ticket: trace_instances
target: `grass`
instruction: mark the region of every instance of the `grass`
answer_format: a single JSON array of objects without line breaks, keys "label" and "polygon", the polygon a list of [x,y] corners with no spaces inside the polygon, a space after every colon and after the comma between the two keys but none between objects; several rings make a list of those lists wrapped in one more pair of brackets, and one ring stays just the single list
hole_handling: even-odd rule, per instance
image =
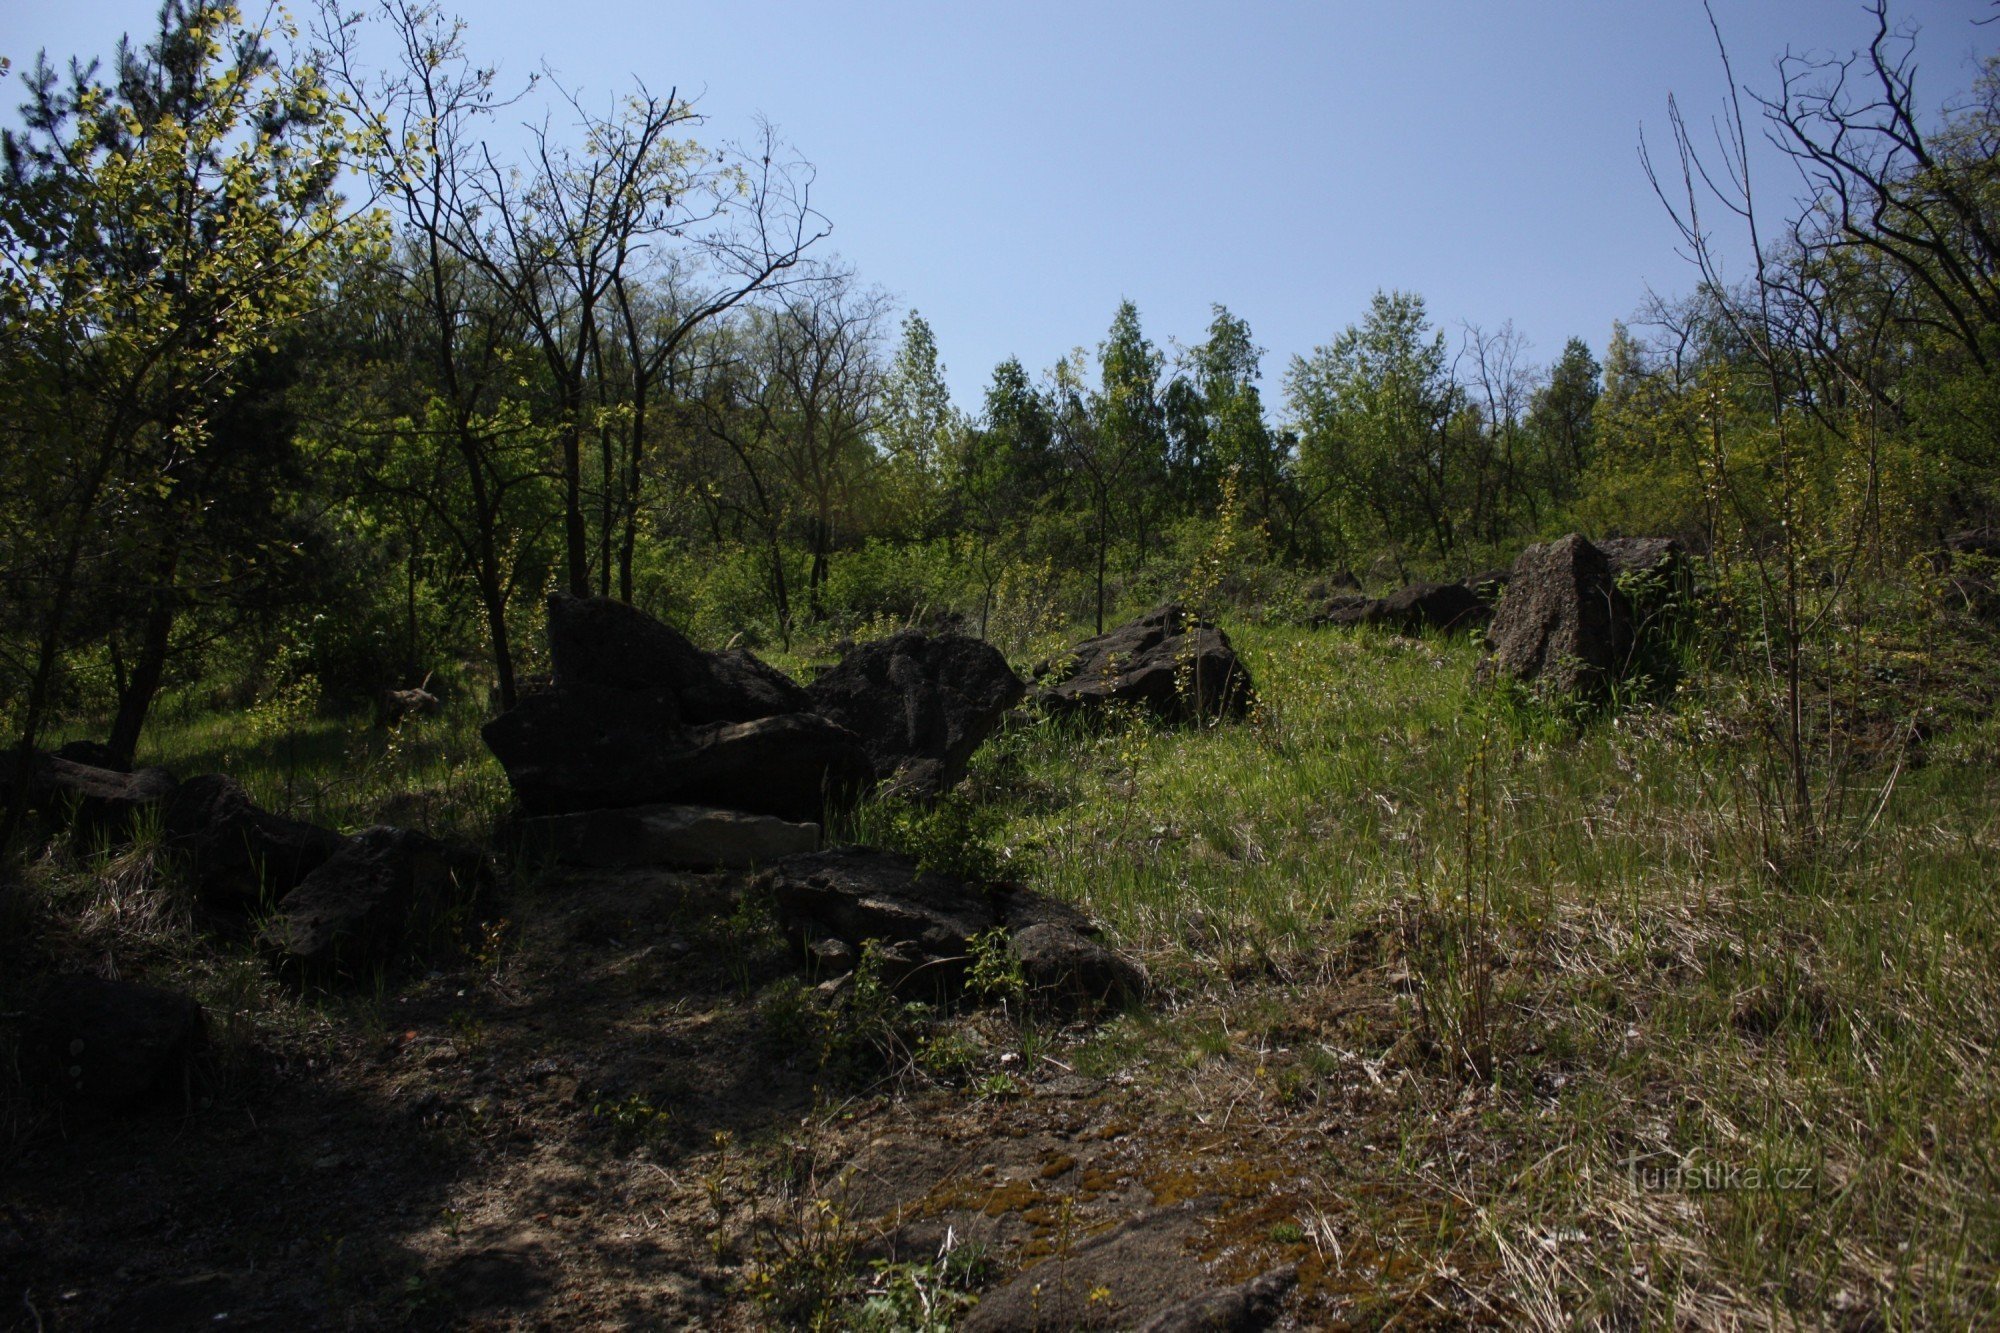
[{"label": "grass", "polygon": [[[1991,1042],[2000,1018],[1991,894],[2000,847],[1991,813],[2000,784],[1978,724],[1921,770],[1861,772],[1824,854],[1796,865],[1776,857],[1767,781],[1729,694],[1689,689],[1668,705],[1634,706],[1579,730],[1535,705],[1475,688],[1470,639],[1426,641],[1246,628],[1234,634],[1262,697],[1248,726],[1079,733],[1043,722],[991,744],[976,763],[975,788],[1003,809],[1002,855],[1030,881],[1106,918],[1192,1011],[1246,1010],[1273,990],[1302,997],[1337,971],[1345,946],[1378,930],[1389,937],[1407,1042],[1386,1054],[1434,1089],[1411,1103],[1409,1133],[1421,1140],[1458,1083],[1481,1104],[1489,1160],[1452,1169],[1502,1293],[1518,1313],[1656,1323],[1816,1321],[1868,1310],[1893,1325],[1961,1324],[2000,1313],[2000,1091]],[[1136,1047],[1184,1064],[1214,1057],[1216,1036],[1145,1018]]]},{"label": "grass", "polygon": [[[1247,723],[1176,729],[1139,722],[1090,731],[1043,719],[1002,731],[976,757],[965,800],[943,818],[899,808],[862,811],[856,829],[896,832],[917,849],[971,839],[1009,875],[1087,908],[1147,964],[1160,988],[1158,1003],[1099,1029],[1064,1058],[1083,1073],[1133,1075],[1166,1089],[1206,1078],[1271,1117],[1324,1120],[1359,1086],[1384,1093],[1366,1152],[1330,1139],[1323,1153],[1340,1192],[1259,1229],[1322,1265],[1322,1284],[1413,1291],[1447,1285],[1509,1324],[1967,1326],[2000,1319],[2000,973],[1992,893],[2000,863],[2000,725],[1987,709],[1968,709],[1915,766],[1887,758],[1847,775],[1841,815],[1814,856],[1789,849],[1740,679],[1701,680],[1582,724],[1530,699],[1476,685],[1473,642],[1230,625],[1260,694]],[[168,708],[141,758],[182,772],[229,771],[268,806],[348,829],[381,819],[478,836],[503,806],[506,788],[466,705],[393,734],[277,701],[233,716]],[[101,858],[85,877],[43,876],[95,947],[171,935],[172,912],[118,887],[146,879],[135,852]],[[269,982],[220,966],[205,989],[232,1016],[270,998]],[[1356,1254],[1384,1255],[1363,1284]]]}]

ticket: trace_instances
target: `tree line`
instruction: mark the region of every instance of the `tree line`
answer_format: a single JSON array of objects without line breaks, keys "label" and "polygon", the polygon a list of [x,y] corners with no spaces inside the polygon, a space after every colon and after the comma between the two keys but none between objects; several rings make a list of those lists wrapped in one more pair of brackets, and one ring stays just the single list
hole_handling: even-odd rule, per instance
[{"label": "tree line", "polygon": [[[603,109],[547,78],[504,89],[447,14],[392,0],[363,20],[323,7],[301,28],[250,23],[230,4],[169,0],[149,41],[120,45],[109,66],[35,64],[0,175],[0,469],[0,697],[15,744],[32,748],[62,714],[102,710],[113,750],[130,759],[162,691],[215,675],[306,675],[335,696],[405,683],[474,657],[506,708],[536,665],[535,624],[549,589],[617,596],[699,626],[793,646],[850,632],[869,617],[958,611],[984,632],[1020,607],[1099,623],[1135,597],[1185,587],[1185,572],[1225,539],[1241,569],[1393,579],[1467,572],[1557,530],[1669,533],[1714,550],[1781,551],[1795,613],[1865,545],[1877,561],[1993,515],[2000,444],[1998,65],[1936,114],[1918,100],[1912,43],[1879,7],[1877,40],[1848,61],[1780,66],[1780,85],[1748,113],[1795,156],[1811,191],[1780,203],[1750,189],[1746,155],[1715,165],[1680,127],[1653,177],[1702,268],[1688,298],[1650,302],[1597,353],[1576,337],[1543,365],[1513,327],[1440,329],[1417,293],[1383,290],[1343,330],[1281,371],[1272,403],[1251,328],[1221,304],[1197,343],[1156,342],[1124,301],[1099,340],[1036,372],[1014,357],[996,366],[975,411],[952,404],[933,331],[832,256],[810,165],[766,126],[742,142],[711,142],[693,104],[640,86]],[[1749,225],[1758,263],[1747,280],[1711,263],[1716,224]]]}]

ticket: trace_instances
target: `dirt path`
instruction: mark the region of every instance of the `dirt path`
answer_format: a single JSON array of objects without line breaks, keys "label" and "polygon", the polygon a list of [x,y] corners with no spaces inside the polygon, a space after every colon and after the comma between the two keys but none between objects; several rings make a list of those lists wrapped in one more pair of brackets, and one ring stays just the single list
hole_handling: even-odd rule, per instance
[{"label": "dirt path", "polygon": [[832,1085],[814,1049],[788,1032],[797,1010],[769,999],[794,966],[773,932],[739,907],[739,886],[723,877],[631,874],[567,877],[511,905],[516,919],[482,957],[234,1032],[226,1015],[216,1078],[187,1105],[132,1121],[52,1126],[26,1143],[1,1197],[0,1267],[27,1296],[0,1317],[21,1327],[162,1329],[186,1327],[753,1328],[840,1318],[896,1328],[927,1309],[985,1327],[1130,1326],[1161,1306],[1275,1271],[1297,1275],[1279,1326],[1376,1323],[1394,1308],[1419,1323],[1461,1324],[1481,1313],[1431,1272],[1457,1245],[1450,1195],[1389,1161],[1411,1150],[1387,1129],[1409,1091],[1369,1064],[1396,1036],[1379,982],[1365,970],[1285,999],[1264,1031],[1190,1049],[1179,1036],[1118,1043],[1087,1027],[1019,1026],[993,1011],[956,1019],[949,1036],[968,1054],[956,1089],[914,1073],[857,1092]]}]

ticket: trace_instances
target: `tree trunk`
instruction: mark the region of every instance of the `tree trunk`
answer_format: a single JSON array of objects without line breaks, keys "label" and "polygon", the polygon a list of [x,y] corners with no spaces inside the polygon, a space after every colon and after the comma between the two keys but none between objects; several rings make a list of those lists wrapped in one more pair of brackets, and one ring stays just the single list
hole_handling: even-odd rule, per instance
[{"label": "tree trunk", "polygon": [[513,710],[517,701],[517,684],[505,616],[505,598],[494,570],[482,570],[479,579],[481,600],[486,615],[499,695],[500,711]]},{"label": "tree trunk", "polygon": [[579,597],[588,597],[591,593],[587,527],[583,510],[581,478],[581,430],[573,404],[568,410],[562,438],[566,564],[567,583],[570,592]]},{"label": "tree trunk", "polygon": [[1100,635],[1104,632],[1106,565],[1109,539],[1109,497],[1101,490],[1098,508],[1098,525],[1095,578],[1095,632]]},{"label": "tree trunk", "polygon": [[113,721],[107,744],[115,759],[128,767],[133,763],[144,724],[164,678],[164,669],[168,658],[175,611],[171,582],[174,560],[167,561],[167,581],[155,590],[143,624],[139,651],[129,675],[121,682]]}]

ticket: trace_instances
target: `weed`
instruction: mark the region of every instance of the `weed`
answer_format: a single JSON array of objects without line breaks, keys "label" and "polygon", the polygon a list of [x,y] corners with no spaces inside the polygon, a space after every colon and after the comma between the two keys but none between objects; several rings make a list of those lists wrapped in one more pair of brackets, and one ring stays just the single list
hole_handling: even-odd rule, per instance
[{"label": "weed", "polygon": [[967,994],[977,999],[999,1002],[1003,1004],[1018,1003],[1026,993],[1026,978],[1021,962],[1010,950],[1008,933],[1002,926],[972,936],[969,942],[970,961],[965,986]]}]

